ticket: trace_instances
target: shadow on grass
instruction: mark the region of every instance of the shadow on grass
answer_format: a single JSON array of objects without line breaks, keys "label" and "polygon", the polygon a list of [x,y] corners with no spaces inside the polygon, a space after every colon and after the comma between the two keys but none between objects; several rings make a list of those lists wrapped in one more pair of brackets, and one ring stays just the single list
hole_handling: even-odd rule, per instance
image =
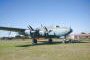
[{"label": "shadow on grass", "polygon": [[[18,47],[27,47],[34,46],[47,45],[53,45],[64,44],[62,42],[55,42],[51,43],[45,42],[41,42],[43,43],[38,43],[34,45],[30,44],[22,45],[15,46]],[[72,43],[90,43],[90,42],[86,41],[87,42],[83,41],[82,42],[74,41],[76,42],[71,42]],[[64,43],[66,44],[70,44],[70,42],[68,42]]]},{"label": "shadow on grass", "polygon": [[45,42],[41,42],[43,43],[38,43],[33,45],[31,44],[21,45],[15,46],[18,47],[27,47],[34,46],[45,45],[54,45],[62,43],[63,42],[55,42],[51,43]]},{"label": "shadow on grass", "polygon": [[15,47],[28,47],[33,45],[30,44],[26,44],[28,45],[18,45]]}]

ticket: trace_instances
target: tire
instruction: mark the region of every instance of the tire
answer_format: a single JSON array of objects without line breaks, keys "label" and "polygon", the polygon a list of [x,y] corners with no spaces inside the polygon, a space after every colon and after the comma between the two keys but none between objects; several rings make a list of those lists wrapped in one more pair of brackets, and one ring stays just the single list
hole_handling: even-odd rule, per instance
[{"label": "tire", "polygon": [[37,39],[33,39],[32,41],[32,45],[37,44]]},{"label": "tire", "polygon": [[48,41],[48,43],[52,43],[52,39],[50,38]]}]

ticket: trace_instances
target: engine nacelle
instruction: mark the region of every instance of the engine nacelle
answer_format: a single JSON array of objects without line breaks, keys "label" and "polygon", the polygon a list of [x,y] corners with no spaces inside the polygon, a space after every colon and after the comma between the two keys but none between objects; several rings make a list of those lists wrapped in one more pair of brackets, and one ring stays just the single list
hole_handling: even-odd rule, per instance
[{"label": "engine nacelle", "polygon": [[30,34],[30,30],[28,29],[29,30],[25,30],[25,34],[29,36]]},{"label": "engine nacelle", "polygon": [[46,35],[45,34],[45,32],[43,31],[39,31],[39,34],[42,36]]}]

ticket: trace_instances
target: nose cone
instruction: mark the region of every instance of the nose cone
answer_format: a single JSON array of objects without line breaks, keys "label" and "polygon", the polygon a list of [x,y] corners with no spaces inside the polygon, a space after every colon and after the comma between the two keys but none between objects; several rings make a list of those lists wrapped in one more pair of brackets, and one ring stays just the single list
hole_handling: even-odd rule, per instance
[{"label": "nose cone", "polygon": [[70,33],[73,32],[73,31],[70,27]]},{"label": "nose cone", "polygon": [[67,35],[69,35],[73,30],[71,28],[65,27],[63,29],[62,27],[60,31],[61,33],[60,34],[64,36]]},{"label": "nose cone", "polygon": [[72,32],[74,31],[70,28],[69,27],[67,35],[71,33]]}]

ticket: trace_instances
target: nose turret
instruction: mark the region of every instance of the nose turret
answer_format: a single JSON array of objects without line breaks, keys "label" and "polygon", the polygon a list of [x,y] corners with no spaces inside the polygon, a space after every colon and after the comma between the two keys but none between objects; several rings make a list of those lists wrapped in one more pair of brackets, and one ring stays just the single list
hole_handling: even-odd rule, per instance
[{"label": "nose turret", "polygon": [[61,27],[59,30],[61,35],[66,36],[64,35],[69,35],[73,30],[71,28],[67,27]]},{"label": "nose turret", "polygon": [[70,28],[68,28],[68,32],[67,35],[71,33],[72,32],[74,31]]},{"label": "nose turret", "polygon": [[73,31],[70,27],[70,33],[73,32]]}]

